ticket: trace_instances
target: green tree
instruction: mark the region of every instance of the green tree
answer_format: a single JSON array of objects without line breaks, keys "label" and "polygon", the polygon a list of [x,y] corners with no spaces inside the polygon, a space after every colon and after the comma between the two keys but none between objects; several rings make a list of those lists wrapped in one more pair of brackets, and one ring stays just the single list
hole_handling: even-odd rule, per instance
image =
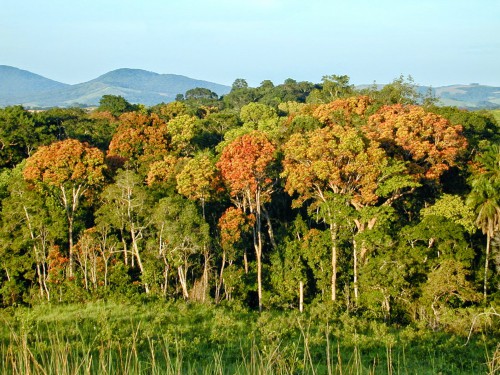
[{"label": "green tree", "polygon": [[[150,216],[151,210],[150,199],[142,181],[138,174],[130,170],[120,170],[117,175],[115,183],[107,186],[102,195],[103,202],[97,213],[97,223],[103,223],[107,222],[120,231],[125,260],[128,264],[127,254],[129,253],[129,247],[127,243],[127,238],[130,239],[131,266],[134,267],[136,262],[142,277],[146,271],[142,255],[143,246],[141,245],[145,237],[145,233],[151,222]],[[149,293],[149,284],[143,280],[144,286],[147,293]]]},{"label": "green tree", "polygon": [[374,97],[377,102],[384,105],[391,105],[395,104],[410,105],[419,104],[423,99],[422,95],[417,90],[417,86],[411,76],[403,77],[405,76],[401,75],[389,84],[384,85],[379,91],[376,86],[373,88],[370,96]]},{"label": "green tree", "polygon": [[180,115],[169,121],[167,125],[167,132],[170,137],[171,147],[176,154],[184,156],[192,154],[194,151],[194,146],[193,141],[194,139],[200,131],[198,119],[196,117],[187,115]]},{"label": "green tree", "polygon": [[13,106],[0,109],[0,168],[11,168],[20,162],[25,158],[33,154],[38,146],[50,143],[55,140],[58,134],[58,129],[52,124],[40,120],[20,106]]},{"label": "green tree", "polygon": [[138,106],[130,104],[126,99],[121,96],[111,95],[103,95],[100,100],[98,108],[95,110],[102,112],[110,112],[113,116],[118,117],[124,113],[134,111],[138,109]]},{"label": "green tree", "polygon": [[500,147],[496,144],[491,146],[485,151],[477,156],[476,160],[478,164],[473,173],[471,180],[471,191],[468,197],[468,203],[474,210],[476,214],[476,224],[486,237],[486,245],[484,275],[483,295],[485,302],[487,298],[489,261],[491,249],[491,240],[500,230]]},{"label": "green tree", "polygon": [[[28,281],[30,287],[38,286],[38,300],[51,300],[51,284],[49,280],[49,263],[48,259],[49,249],[59,238],[64,237],[64,220],[59,220],[59,216],[54,214],[54,207],[50,199],[44,199],[24,181],[22,171],[25,163],[16,166],[13,170],[3,173],[2,177],[6,177],[7,188],[9,195],[2,203],[0,238],[0,268],[5,271],[7,281],[3,288],[4,297],[13,302],[21,302],[24,285]],[[13,296],[17,296],[18,300]]]},{"label": "green tree", "polygon": [[219,97],[216,93],[206,88],[197,87],[189,90],[185,92],[184,99],[184,103],[190,106],[195,108],[203,106],[218,106],[218,101]]},{"label": "green tree", "polygon": [[152,218],[155,228],[155,242],[157,245],[157,253],[163,261],[164,267],[164,276],[163,289],[168,283],[168,275],[171,268],[177,271],[178,280],[184,298],[204,301],[207,296],[207,288],[204,284],[205,280],[205,271],[203,271],[201,286],[198,291],[194,286],[190,296],[188,285],[188,276],[190,272],[190,268],[197,264],[194,257],[202,252],[209,240],[209,229],[208,225],[200,215],[194,203],[190,202],[178,197],[167,197],[160,200],[153,210]]},{"label": "green tree", "polygon": [[348,97],[354,95],[354,85],[349,84],[350,78],[346,75],[327,75],[322,77],[322,83],[320,86],[321,88],[312,90],[307,99],[307,103],[328,103],[340,98]]}]

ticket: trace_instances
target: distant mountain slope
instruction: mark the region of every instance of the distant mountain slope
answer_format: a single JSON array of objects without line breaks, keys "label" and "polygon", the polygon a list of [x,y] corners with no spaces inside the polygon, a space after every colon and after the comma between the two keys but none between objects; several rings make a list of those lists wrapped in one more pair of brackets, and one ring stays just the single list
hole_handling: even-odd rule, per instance
[{"label": "distant mountain slope", "polygon": [[[0,65],[0,107],[19,104],[28,107],[64,107],[80,105],[89,106],[97,106],[102,95],[120,95],[132,103],[140,103],[149,106],[164,102],[174,101],[176,96],[196,87],[203,87],[215,92],[220,96],[229,92],[231,88],[227,86],[172,74],[160,74],[138,69],[117,69],[90,81],[74,85],[70,85],[54,81],[33,73],[10,66]],[[476,84],[456,85],[432,88],[431,89],[441,105],[447,105],[470,109],[478,109],[485,108],[489,109],[500,108],[500,87],[494,87]],[[421,86],[417,89],[423,94],[428,93],[429,87]],[[366,84],[358,87],[368,87]],[[384,85],[377,85],[380,89]]]},{"label": "distant mountain slope", "polygon": [[494,87],[476,84],[472,84],[468,85],[456,85],[433,88],[434,95],[440,100],[440,104],[461,107],[470,109],[489,108],[500,108],[500,87]]},{"label": "distant mountain slope", "polygon": [[16,104],[22,97],[33,96],[49,91],[63,89],[70,86],[59,82],[54,81],[28,71],[5,65],[0,65],[0,104],[11,101]]},{"label": "distant mountain slope", "polygon": [[[159,74],[137,69],[119,69],[105,74],[93,80],[84,83],[73,85],[68,85],[46,79],[29,72],[9,67],[5,67],[10,69],[0,70],[0,82],[8,82],[5,86],[0,83],[0,106],[19,104],[29,107],[64,107],[78,105],[84,105],[88,106],[97,105],[102,95],[121,95],[130,102],[151,105],[175,100],[176,94],[182,94],[191,89],[198,87],[203,87],[222,95],[230,92],[230,87],[206,81],[198,80],[179,75],[167,74]],[[16,82],[21,82],[13,95]],[[42,78],[35,81],[32,76]],[[32,87],[27,83],[32,82]],[[54,82],[50,86],[49,82]]]}]

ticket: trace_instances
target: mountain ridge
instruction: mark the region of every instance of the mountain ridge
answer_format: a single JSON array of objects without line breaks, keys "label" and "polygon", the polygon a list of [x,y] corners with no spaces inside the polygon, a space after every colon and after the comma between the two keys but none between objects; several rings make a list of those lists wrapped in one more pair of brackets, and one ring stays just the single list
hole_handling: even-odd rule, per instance
[{"label": "mountain ridge", "polygon": [[108,72],[96,78],[86,82],[70,85],[55,81],[27,71],[12,67],[0,65],[0,107],[12,105],[22,105],[26,107],[37,107],[41,108],[50,107],[87,106],[98,105],[100,98],[104,95],[121,95],[130,102],[151,105],[175,100],[176,94],[182,94],[191,89],[198,87],[203,87],[215,92],[219,95],[223,95],[229,92],[231,88],[225,85],[174,74],[161,74],[140,69],[122,68]]},{"label": "mountain ridge", "polygon": [[[139,103],[150,106],[163,102],[173,101],[177,95],[197,87],[207,88],[220,96],[229,93],[232,88],[228,86],[175,74],[161,74],[141,69],[125,68],[119,68],[103,74],[89,81],[72,85],[59,82],[25,70],[5,65],[0,65],[0,107],[12,105],[22,105],[28,108],[36,108],[82,106],[96,106],[103,95],[120,95],[133,104]],[[500,87],[474,84],[455,84],[437,87],[423,86],[417,86],[418,91],[423,94],[428,93],[429,89],[438,100],[440,105],[447,105],[470,109],[489,109],[500,108]],[[370,85],[360,85],[356,87],[367,87]]]}]

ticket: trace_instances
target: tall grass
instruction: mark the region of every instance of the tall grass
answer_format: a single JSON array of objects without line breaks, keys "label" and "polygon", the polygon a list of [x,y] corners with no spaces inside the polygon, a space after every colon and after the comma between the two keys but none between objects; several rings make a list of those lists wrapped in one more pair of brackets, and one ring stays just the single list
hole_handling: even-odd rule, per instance
[{"label": "tall grass", "polygon": [[465,340],[458,340],[451,336],[439,336],[434,333],[406,332],[402,335],[383,326],[349,327],[353,320],[322,322],[300,314],[239,312],[204,306],[160,305],[135,306],[129,305],[97,304],[81,306],[50,307],[19,311],[9,315],[0,313],[0,373],[5,374],[216,374],[445,374],[497,374],[500,366],[499,347],[483,340],[471,340],[465,348]]}]

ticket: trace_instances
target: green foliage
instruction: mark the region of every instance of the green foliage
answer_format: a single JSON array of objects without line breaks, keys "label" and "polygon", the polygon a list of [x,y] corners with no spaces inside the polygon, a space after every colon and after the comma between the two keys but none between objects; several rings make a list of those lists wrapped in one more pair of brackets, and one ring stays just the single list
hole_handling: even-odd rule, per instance
[{"label": "green foliage", "polygon": [[446,118],[454,125],[461,125],[464,130],[464,134],[467,138],[471,152],[476,152],[486,147],[490,144],[500,142],[500,121],[494,117],[494,112],[480,111],[469,111],[453,107],[443,107],[431,106],[429,110]]},{"label": "green foliage", "polygon": [[375,87],[370,94],[374,97],[376,101],[383,105],[402,104],[408,105],[409,104],[418,104],[423,100],[422,95],[417,91],[417,87],[412,77],[407,75],[406,79],[402,74],[399,77],[395,79],[389,84],[385,85],[379,90]]},{"label": "green foliage", "polygon": [[346,75],[328,75],[322,77],[322,83],[319,89],[314,89],[307,98],[307,102],[312,103],[328,103],[333,101],[336,99],[352,96],[354,92],[354,86],[349,84],[350,78]]},{"label": "green foliage", "polygon": [[56,140],[58,136],[62,136],[61,124],[55,124],[42,117],[34,115],[27,111],[22,106],[14,106],[0,109],[0,168],[11,168],[33,153],[38,146],[50,143]]},{"label": "green foliage", "polygon": [[130,104],[128,101],[121,96],[111,95],[105,95],[100,99],[97,111],[104,112],[110,112],[113,116],[118,117],[122,114],[127,112],[131,112],[137,110],[139,106]]}]

